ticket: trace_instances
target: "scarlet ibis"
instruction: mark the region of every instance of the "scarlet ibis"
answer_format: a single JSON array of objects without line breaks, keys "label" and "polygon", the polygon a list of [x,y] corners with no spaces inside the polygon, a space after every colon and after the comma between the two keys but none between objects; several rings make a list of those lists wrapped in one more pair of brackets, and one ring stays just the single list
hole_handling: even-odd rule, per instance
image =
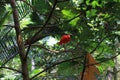
[{"label": "scarlet ibis", "polygon": [[68,43],[70,40],[70,34],[66,34],[62,35],[62,36],[59,43],[60,45]]}]

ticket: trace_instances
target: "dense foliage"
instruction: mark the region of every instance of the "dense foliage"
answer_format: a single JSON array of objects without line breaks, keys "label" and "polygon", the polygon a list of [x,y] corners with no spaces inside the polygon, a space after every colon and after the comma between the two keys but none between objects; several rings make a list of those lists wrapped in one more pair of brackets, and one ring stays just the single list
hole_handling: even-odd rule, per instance
[{"label": "dense foliage", "polygon": [[[75,79],[81,80],[85,71],[86,59],[86,55],[89,54],[94,57],[96,63],[92,64],[99,70],[99,75],[95,76],[100,79],[98,80],[103,80],[109,78],[108,75],[112,73],[112,77],[115,80],[118,78],[117,75],[119,71],[120,66],[118,61],[120,52],[120,42],[119,44],[120,36],[120,0],[16,0],[16,7],[18,11],[18,16],[20,24],[20,30],[25,48],[27,56],[28,64],[27,66],[30,79],[41,80],[43,79],[48,80],[52,79],[61,80],[77,80]],[[19,48],[17,41],[16,32],[14,26],[14,21],[12,15],[14,15],[10,3],[13,0],[1,0],[0,3],[0,40],[0,77],[2,79],[8,79],[12,80],[17,79],[22,79],[21,66],[21,58]],[[58,42],[63,34],[70,34],[71,38],[70,42],[64,45],[59,45]],[[99,63],[99,66],[94,65]],[[91,71],[91,69],[86,68]]]}]

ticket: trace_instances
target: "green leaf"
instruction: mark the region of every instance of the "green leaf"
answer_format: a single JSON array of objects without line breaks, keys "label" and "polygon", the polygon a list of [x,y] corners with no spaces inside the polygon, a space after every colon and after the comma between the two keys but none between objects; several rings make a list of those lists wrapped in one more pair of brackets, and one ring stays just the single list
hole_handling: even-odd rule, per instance
[{"label": "green leaf", "polygon": [[[30,77],[31,77],[42,71],[44,69],[35,69],[30,73]],[[44,73],[39,74],[39,76],[45,76],[46,74],[46,72],[42,72]]]},{"label": "green leaf", "polygon": [[77,23],[79,19],[80,18],[76,18],[74,19],[69,23],[73,26],[75,26]]},{"label": "green leaf", "polygon": [[[70,10],[65,9],[63,10],[62,11],[63,17],[69,20],[70,19],[74,18],[74,17],[77,15]],[[78,17],[70,21],[70,25],[75,26],[77,23],[79,19]]]},{"label": "green leaf", "polygon": [[113,67],[115,66],[115,63],[111,60],[110,60],[105,63],[109,64],[107,65]]},{"label": "green leaf", "polygon": [[100,72],[103,72],[103,67],[101,66],[96,66]]},{"label": "green leaf", "polygon": [[5,13],[4,16],[3,15],[0,21],[0,27],[3,25],[10,15],[11,15],[12,11],[9,11]]},{"label": "green leaf", "polygon": [[97,7],[95,6],[100,6],[98,2],[99,1],[93,1],[92,4],[93,8]]},{"label": "green leaf", "polygon": [[75,15],[71,10],[64,9],[63,11],[62,9],[62,13],[64,17],[64,18],[69,19],[73,18]]},{"label": "green leaf", "polygon": [[87,13],[87,17],[92,17],[97,15],[96,12],[97,14],[97,10],[96,9],[92,9],[86,12]]},{"label": "green leaf", "polygon": [[40,13],[45,13],[49,11],[48,7],[49,9],[49,2],[51,4],[53,4],[48,1],[44,0],[33,0],[34,5],[33,3],[34,6],[36,6],[34,7],[40,11]]},{"label": "green leaf", "polygon": [[[114,67],[115,65],[115,64],[112,60],[106,61],[106,59],[102,58],[101,62],[102,61],[104,60],[105,62],[100,64],[101,66],[97,68],[100,70],[101,73],[103,71],[104,73],[104,69],[105,70],[109,67]],[[101,70],[101,68],[102,68],[102,69]]]},{"label": "green leaf", "polygon": [[76,72],[80,70],[78,70],[76,71],[75,67],[74,66],[75,64],[71,62],[67,62],[60,64],[58,67],[58,74],[62,75],[69,76],[75,73]]}]

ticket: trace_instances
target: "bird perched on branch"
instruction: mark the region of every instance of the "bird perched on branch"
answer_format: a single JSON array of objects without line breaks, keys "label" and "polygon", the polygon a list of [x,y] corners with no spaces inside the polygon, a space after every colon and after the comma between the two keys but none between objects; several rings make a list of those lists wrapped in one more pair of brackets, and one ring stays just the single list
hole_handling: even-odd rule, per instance
[{"label": "bird perched on branch", "polygon": [[62,36],[59,42],[59,45],[62,45],[68,43],[70,40],[70,34],[66,34],[62,35]]}]

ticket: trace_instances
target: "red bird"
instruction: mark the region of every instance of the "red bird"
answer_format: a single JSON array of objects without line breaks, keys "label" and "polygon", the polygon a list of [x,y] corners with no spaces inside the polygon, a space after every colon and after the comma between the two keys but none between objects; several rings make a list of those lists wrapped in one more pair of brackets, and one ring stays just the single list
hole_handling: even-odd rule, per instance
[{"label": "red bird", "polygon": [[70,35],[68,34],[66,34],[62,36],[59,43],[61,45],[69,42],[70,40]]}]

